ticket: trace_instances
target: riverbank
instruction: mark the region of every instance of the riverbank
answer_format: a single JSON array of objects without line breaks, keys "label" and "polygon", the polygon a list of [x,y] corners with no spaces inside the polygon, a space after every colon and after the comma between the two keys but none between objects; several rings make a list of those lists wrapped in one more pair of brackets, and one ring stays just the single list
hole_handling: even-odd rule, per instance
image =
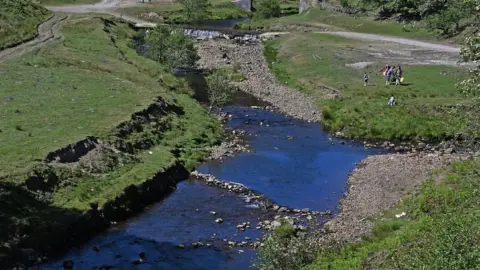
[{"label": "riverbank", "polygon": [[2,267],[39,263],[85,241],[115,223],[135,215],[148,205],[159,200],[174,189],[177,182],[188,177],[188,171],[194,168],[199,161],[208,155],[209,147],[218,144],[224,133],[219,121],[207,113],[205,109],[193,99],[193,94],[185,82],[168,73],[161,65],[138,55],[131,46],[134,31],[128,24],[116,19],[81,16],[73,16],[62,28],[64,38],[62,43],[54,43],[36,52],[0,64],[5,74],[0,86],[4,100],[0,113],[4,117],[0,127],[2,167],[0,174],[0,199],[2,203],[0,219],[2,229],[0,255]]},{"label": "riverbank", "polygon": [[[457,53],[437,50],[433,47],[429,49],[392,42],[373,42],[363,39],[339,37],[333,35],[318,33],[293,33],[279,38],[266,44],[268,61],[272,63],[271,68],[278,80],[312,97],[323,115],[322,122],[326,128],[346,138],[358,138],[370,140],[385,140],[405,142],[412,141],[437,142],[454,138],[458,134],[468,135],[468,131],[479,110],[472,104],[471,100],[455,89],[455,84],[467,76],[468,68],[456,66]],[[400,86],[386,85],[381,72],[385,62],[394,65],[401,65],[404,71],[405,82]],[[338,97],[333,99],[323,96],[321,87],[325,85],[338,89]],[[396,99],[396,106],[387,106],[388,100],[393,94]],[[362,77],[365,72],[370,76],[367,87],[363,85]]]},{"label": "riverbank", "polygon": [[[340,269],[389,269],[396,267],[411,269],[427,268],[446,269],[474,269],[478,263],[478,251],[475,247],[480,235],[477,225],[479,221],[474,209],[478,209],[478,196],[475,195],[480,179],[476,172],[480,166],[480,160],[478,155],[472,160],[465,160],[465,157],[450,159],[448,163],[457,159],[453,164],[438,170],[423,183],[417,186],[414,192],[380,212],[374,213],[368,210],[374,216],[368,216],[351,223],[342,217],[332,223],[332,227],[348,225],[360,230],[349,235],[344,233],[333,232],[332,240],[346,241],[357,239],[357,242],[334,242],[319,249],[313,261],[301,269],[323,269],[327,268]],[[356,183],[361,184],[363,176],[367,170],[360,169],[352,175],[351,184]],[[369,232],[360,239],[358,237],[364,232],[363,228],[369,223]],[[358,186],[353,187],[353,198],[362,193],[355,190]],[[349,205],[354,200],[346,198],[345,205]],[[396,182],[397,185],[404,186],[401,182]],[[391,187],[384,191],[391,192]],[[452,242],[451,238],[459,240]]]},{"label": "riverbank", "polygon": [[248,41],[245,43],[221,39],[208,39],[199,42],[197,46],[200,59],[198,62],[199,67],[208,69],[241,67],[240,68],[245,80],[234,84],[243,91],[249,93],[260,99],[271,103],[276,110],[299,119],[318,122],[321,116],[311,99],[294,89],[279,83],[274,76],[270,73],[267,62],[265,60],[262,44],[258,41]]}]

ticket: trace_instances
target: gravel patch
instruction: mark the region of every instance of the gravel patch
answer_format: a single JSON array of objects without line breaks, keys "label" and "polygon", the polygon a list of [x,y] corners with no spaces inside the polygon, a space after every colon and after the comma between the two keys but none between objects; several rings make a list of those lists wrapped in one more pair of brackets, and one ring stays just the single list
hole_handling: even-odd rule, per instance
[{"label": "gravel patch", "polygon": [[324,228],[326,233],[322,237],[321,242],[326,243],[338,243],[355,241],[369,234],[373,228],[373,224],[365,219],[381,214],[394,206],[411,191],[420,185],[431,176],[433,171],[448,165],[457,160],[466,159],[467,155],[445,155],[421,153],[413,154],[394,154],[370,156],[363,160],[359,165],[351,174],[348,180],[349,185],[349,189],[341,203],[341,213],[330,221],[326,223]]},{"label": "gravel patch", "polygon": [[295,118],[308,121],[319,121],[321,116],[320,112],[318,111],[312,98],[304,95],[297,90],[281,84],[277,81],[275,77],[270,71],[263,54],[263,45],[259,42],[240,43],[229,40],[215,40],[209,40],[199,41],[198,46],[198,53],[201,58],[197,63],[201,68],[214,69],[236,65],[239,65],[246,80],[234,84],[241,90],[270,103],[279,111]]}]

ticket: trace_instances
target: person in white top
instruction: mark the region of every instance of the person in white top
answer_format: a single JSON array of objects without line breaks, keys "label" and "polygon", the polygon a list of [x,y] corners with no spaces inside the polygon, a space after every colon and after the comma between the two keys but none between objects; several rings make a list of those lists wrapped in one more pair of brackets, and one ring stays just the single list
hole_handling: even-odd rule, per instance
[{"label": "person in white top", "polygon": [[392,95],[389,100],[388,105],[393,106],[395,103],[395,97]]}]

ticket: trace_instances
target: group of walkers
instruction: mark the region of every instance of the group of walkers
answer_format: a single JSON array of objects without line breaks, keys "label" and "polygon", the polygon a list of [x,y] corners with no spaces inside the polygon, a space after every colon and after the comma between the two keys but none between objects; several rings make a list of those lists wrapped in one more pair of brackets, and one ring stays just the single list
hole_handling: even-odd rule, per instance
[{"label": "group of walkers", "polygon": [[386,65],[383,71],[383,75],[384,75],[386,81],[386,85],[390,85],[393,81],[395,84],[395,85],[399,85],[402,81],[403,83],[403,71],[401,67],[401,66],[396,67],[394,66]]},{"label": "group of walkers", "polygon": [[[391,83],[395,83],[395,85],[400,85],[403,81],[404,80],[403,75],[403,69],[399,66],[391,66],[387,64],[383,70],[383,76],[385,77],[386,85],[390,85]],[[369,78],[367,73],[364,73],[364,86],[367,86]]]},{"label": "group of walkers", "polygon": [[[383,76],[385,77],[386,85],[390,85],[391,83],[395,83],[395,85],[400,85],[404,80],[403,73],[403,69],[399,66],[391,66],[387,64],[383,70],[382,68]],[[367,86],[369,78],[367,73],[364,73],[363,80],[364,78],[364,86]],[[395,103],[395,99],[394,95],[392,95],[389,100],[388,105],[393,106]]]}]

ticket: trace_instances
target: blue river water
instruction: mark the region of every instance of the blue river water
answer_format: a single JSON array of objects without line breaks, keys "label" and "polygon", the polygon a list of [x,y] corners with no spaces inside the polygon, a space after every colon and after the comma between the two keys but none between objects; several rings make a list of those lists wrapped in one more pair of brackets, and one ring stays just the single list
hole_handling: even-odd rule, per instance
[{"label": "blue river water", "polygon": [[[83,247],[73,249],[62,258],[42,266],[42,269],[62,269],[63,260],[73,260],[75,269],[98,269],[104,265],[116,269],[250,269],[256,253],[247,247],[230,248],[227,244],[229,240],[240,242],[246,238],[256,239],[261,237],[261,231],[254,228],[264,214],[261,209],[249,207],[245,200],[237,195],[206,185],[201,181],[187,180],[178,184],[177,190],[161,202],[151,207],[143,214],[93,239]],[[232,115],[228,125],[233,128],[239,128],[247,131],[246,142],[253,151],[248,153],[242,153],[222,161],[211,161],[203,164],[197,169],[201,172],[214,174],[218,179],[238,182],[264,194],[275,202],[295,208],[308,208],[312,210],[328,210],[335,211],[340,199],[346,188],[346,182],[349,172],[354,168],[356,163],[368,155],[381,153],[379,150],[365,149],[361,146],[333,139],[316,123],[309,123],[289,118],[279,113],[239,106],[230,106],[223,109]],[[236,225],[243,222],[251,222],[252,228],[242,232],[237,231]],[[204,246],[195,247],[191,244],[199,240]],[[143,263],[135,264],[142,252]],[[223,223],[216,223],[215,218],[223,218]]]}]

